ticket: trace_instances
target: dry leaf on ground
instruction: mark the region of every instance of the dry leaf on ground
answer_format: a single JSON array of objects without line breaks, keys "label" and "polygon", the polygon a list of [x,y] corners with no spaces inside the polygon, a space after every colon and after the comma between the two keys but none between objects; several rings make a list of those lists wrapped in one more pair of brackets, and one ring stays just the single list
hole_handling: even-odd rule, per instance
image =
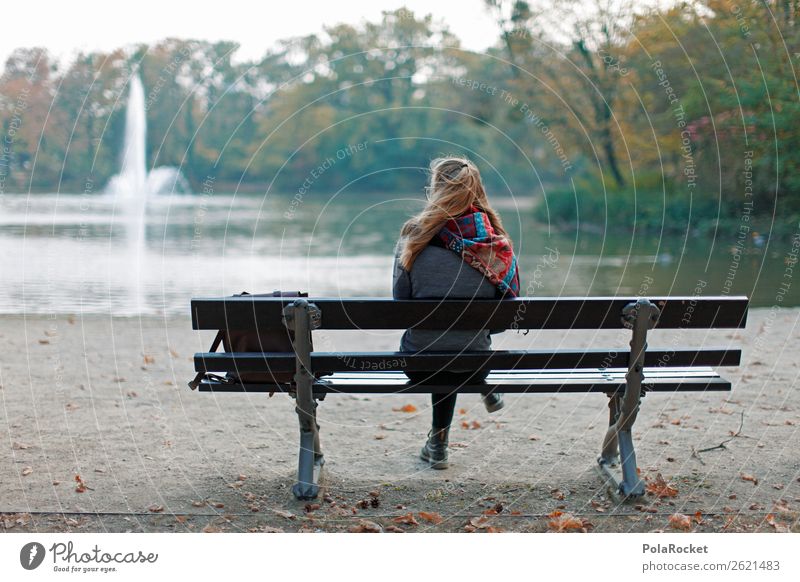
[{"label": "dry leaf on ground", "polygon": [[670,527],[675,529],[690,530],[692,527],[692,521],[690,517],[686,515],[678,513],[675,513],[668,518],[669,523]]},{"label": "dry leaf on ground", "polygon": [[347,530],[351,533],[379,533],[383,530],[380,525],[372,521],[363,519],[358,522],[352,526]]},{"label": "dry leaf on ground", "polygon": [[740,476],[743,481],[746,481],[751,482],[755,485],[758,485],[759,481],[758,480],[755,476],[746,473],[742,473]]},{"label": "dry leaf on ground", "polygon": [[422,519],[426,521],[434,524],[438,524],[442,523],[443,519],[441,515],[434,512],[430,512],[420,511],[418,515]]},{"label": "dry leaf on ground", "polygon": [[409,513],[404,515],[396,517],[392,520],[396,523],[413,526],[419,525],[417,521],[414,517],[412,513]]},{"label": "dry leaf on ground", "polygon": [[417,408],[412,404],[407,404],[400,408],[392,408],[393,411],[397,412],[412,413],[417,412]]},{"label": "dry leaf on ground", "polygon": [[651,481],[646,484],[646,491],[660,498],[676,497],[678,494],[677,488],[668,484],[660,473],[658,473],[654,481]]},{"label": "dry leaf on ground", "polygon": [[75,491],[78,493],[82,493],[88,490],[92,489],[84,482],[79,474],[76,474],[74,478],[75,484],[76,482]]},{"label": "dry leaf on ground", "polygon": [[470,518],[468,525],[473,528],[480,529],[485,529],[490,527],[490,519],[486,516],[480,516],[476,517]]},{"label": "dry leaf on ground", "polygon": [[555,511],[548,515],[551,519],[548,523],[548,525],[551,530],[560,532],[565,531],[576,530],[581,531],[591,526],[591,524],[574,516],[569,513],[563,513],[560,511]]}]

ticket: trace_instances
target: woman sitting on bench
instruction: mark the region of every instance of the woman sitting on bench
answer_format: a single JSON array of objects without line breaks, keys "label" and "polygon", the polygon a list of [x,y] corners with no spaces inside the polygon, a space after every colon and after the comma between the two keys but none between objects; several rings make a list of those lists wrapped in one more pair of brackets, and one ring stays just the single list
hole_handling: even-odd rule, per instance
[{"label": "woman sitting on bench", "polygon": [[[517,296],[519,292],[519,279],[513,247],[498,214],[489,204],[478,169],[470,160],[458,156],[432,160],[430,182],[426,190],[428,202],[423,210],[404,224],[396,250],[393,278],[393,298],[398,299],[492,299]],[[406,372],[411,382],[455,386],[450,394],[432,394],[433,421],[428,439],[421,452],[421,458],[437,470],[448,467],[448,436],[455,409],[458,385],[484,382],[489,370],[450,370],[429,372]],[[402,336],[400,350],[409,352],[432,351],[491,350],[490,330],[460,330],[440,331],[409,329]],[[486,393],[482,397],[487,410],[493,412],[503,407],[502,394]]]}]

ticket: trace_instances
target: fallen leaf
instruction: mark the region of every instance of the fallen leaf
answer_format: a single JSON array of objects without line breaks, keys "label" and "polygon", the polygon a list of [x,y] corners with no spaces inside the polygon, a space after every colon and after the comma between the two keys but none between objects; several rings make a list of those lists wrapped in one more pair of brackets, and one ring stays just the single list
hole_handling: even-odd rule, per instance
[{"label": "fallen leaf", "polygon": [[30,448],[32,446],[24,443],[16,442],[17,441],[13,442],[12,443],[12,449],[17,450],[26,450]]},{"label": "fallen leaf", "polygon": [[24,467],[21,472],[22,477],[23,476],[27,476],[30,475],[33,471],[34,470],[30,467]]},{"label": "fallen leaf", "polygon": [[773,507],[773,511],[780,513],[791,513],[791,510],[786,500],[782,499],[776,502],[775,502]]},{"label": "fallen leaf", "polygon": [[468,411],[464,408],[462,408],[458,410],[460,415],[465,415],[467,412]]},{"label": "fallen leaf", "polygon": [[527,438],[532,441],[536,441],[540,440],[540,437],[536,435],[531,435]]},{"label": "fallen leaf", "polygon": [[678,489],[668,484],[660,473],[658,473],[654,481],[648,482],[646,485],[646,491],[660,498],[676,497],[678,494]]},{"label": "fallen leaf", "polygon": [[490,521],[488,517],[484,516],[480,516],[478,517],[474,517],[469,520],[469,525],[477,529],[484,529],[490,526]]},{"label": "fallen leaf", "polygon": [[75,491],[78,493],[82,493],[87,490],[91,490],[82,479],[80,475],[76,473],[74,480],[76,484]]},{"label": "fallen leaf", "polygon": [[392,520],[395,523],[413,526],[419,525],[417,521],[414,517],[412,513],[409,513],[404,515],[396,517]]},{"label": "fallen leaf", "polygon": [[502,529],[494,527],[495,526],[490,526],[486,528],[486,532],[489,533],[502,533],[503,531]]},{"label": "fallen leaf", "polygon": [[434,512],[430,512],[420,511],[418,515],[422,519],[426,521],[434,524],[438,524],[442,523],[443,519],[440,514]]},{"label": "fallen leaf", "polygon": [[746,481],[753,482],[754,485],[758,485],[758,479],[754,476],[750,474],[744,473],[743,472],[740,476],[743,481]]},{"label": "fallen leaf", "polygon": [[399,527],[392,525],[388,525],[384,530],[385,532],[394,533],[405,533],[406,530],[403,529]]},{"label": "fallen leaf", "polygon": [[201,531],[204,533],[220,533],[222,530],[218,527],[210,523],[209,522]]},{"label": "fallen leaf", "polygon": [[361,519],[358,523],[350,527],[348,531],[351,533],[379,533],[383,530],[380,525],[372,521]]},{"label": "fallen leaf", "polygon": [[204,501],[192,501],[192,506],[197,507],[202,507],[206,506],[206,502]]},{"label": "fallen leaf", "polygon": [[695,522],[699,525],[703,524],[704,522],[703,518],[702,517],[702,513],[698,510],[694,515],[693,517]]},{"label": "fallen leaf", "polygon": [[224,503],[218,502],[213,504],[213,507],[220,509],[225,507]]},{"label": "fallen leaf", "polygon": [[374,435],[374,437],[375,440],[382,440],[386,438],[386,435],[384,434],[378,434]]},{"label": "fallen leaf", "polygon": [[549,528],[556,531],[584,530],[589,524],[569,513],[563,513],[559,511],[556,511],[550,514],[551,519],[548,523]]},{"label": "fallen leaf", "polygon": [[275,513],[280,516],[291,520],[295,519],[296,517],[294,514],[288,511],[279,510],[275,510]]},{"label": "fallen leaf", "polygon": [[692,521],[690,517],[683,514],[675,513],[668,518],[669,524],[673,529],[691,530],[692,525]]},{"label": "fallen leaf", "polygon": [[175,518],[178,523],[184,524],[187,520],[187,516],[176,515]]},{"label": "fallen leaf", "polygon": [[237,481],[245,481],[247,478],[247,476],[243,474],[239,474],[237,478]]},{"label": "fallen leaf", "polygon": [[50,343],[50,341],[46,339],[40,339],[39,338],[38,343],[42,345],[46,345]]},{"label": "fallen leaf", "polygon": [[412,413],[417,412],[417,408],[413,405],[411,404],[407,404],[400,408],[392,408],[393,411],[397,412]]},{"label": "fallen leaf", "polygon": [[145,355],[144,354],[143,359],[144,364],[153,364],[155,363],[155,359],[153,356],[149,355]]},{"label": "fallen leaf", "polygon": [[788,533],[790,531],[788,526],[776,521],[774,515],[770,513],[766,516],[765,521],[778,532]]},{"label": "fallen leaf", "polygon": [[156,513],[160,513],[164,511],[164,507],[161,505],[152,505],[147,509],[151,512]]}]

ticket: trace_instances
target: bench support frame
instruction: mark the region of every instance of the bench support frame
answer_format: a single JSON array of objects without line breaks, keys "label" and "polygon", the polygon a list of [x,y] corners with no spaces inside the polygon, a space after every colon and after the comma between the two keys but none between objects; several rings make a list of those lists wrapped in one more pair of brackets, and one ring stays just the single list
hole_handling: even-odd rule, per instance
[{"label": "bench support frame", "polygon": [[[625,498],[642,496],[645,492],[644,484],[638,475],[636,459],[631,430],[637,417],[643,392],[642,385],[644,378],[643,370],[647,345],[647,332],[657,324],[660,313],[659,309],[647,299],[640,299],[636,302],[628,304],[623,310],[622,317],[623,325],[632,330],[631,349],[624,395],[609,394],[609,426],[603,442],[601,455],[598,460],[599,469],[608,479],[618,494]],[[622,480],[618,480],[616,471],[611,470],[621,465]]]},{"label": "bench support frame", "polygon": [[314,398],[313,390],[314,376],[311,366],[311,330],[319,327],[321,313],[318,308],[304,299],[297,299],[283,310],[283,321],[287,328],[294,331],[294,349],[296,356],[296,372],[294,378],[296,386],[296,407],[300,428],[300,445],[298,463],[297,481],[291,490],[298,500],[316,499],[319,492],[319,479],[324,460],[320,445],[319,428],[316,419],[316,411],[317,403]]}]

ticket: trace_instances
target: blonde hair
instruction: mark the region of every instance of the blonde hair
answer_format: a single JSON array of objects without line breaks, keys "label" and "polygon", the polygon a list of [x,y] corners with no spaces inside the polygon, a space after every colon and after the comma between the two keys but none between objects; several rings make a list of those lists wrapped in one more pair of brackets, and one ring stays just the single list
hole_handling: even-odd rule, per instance
[{"label": "blonde hair", "polygon": [[409,271],[417,257],[450,219],[458,218],[468,212],[470,206],[474,206],[487,215],[496,234],[508,237],[499,215],[490,205],[477,167],[467,158],[454,156],[434,159],[430,164],[429,199],[427,204],[421,212],[407,221],[401,229],[401,249],[399,261],[404,270]]}]

